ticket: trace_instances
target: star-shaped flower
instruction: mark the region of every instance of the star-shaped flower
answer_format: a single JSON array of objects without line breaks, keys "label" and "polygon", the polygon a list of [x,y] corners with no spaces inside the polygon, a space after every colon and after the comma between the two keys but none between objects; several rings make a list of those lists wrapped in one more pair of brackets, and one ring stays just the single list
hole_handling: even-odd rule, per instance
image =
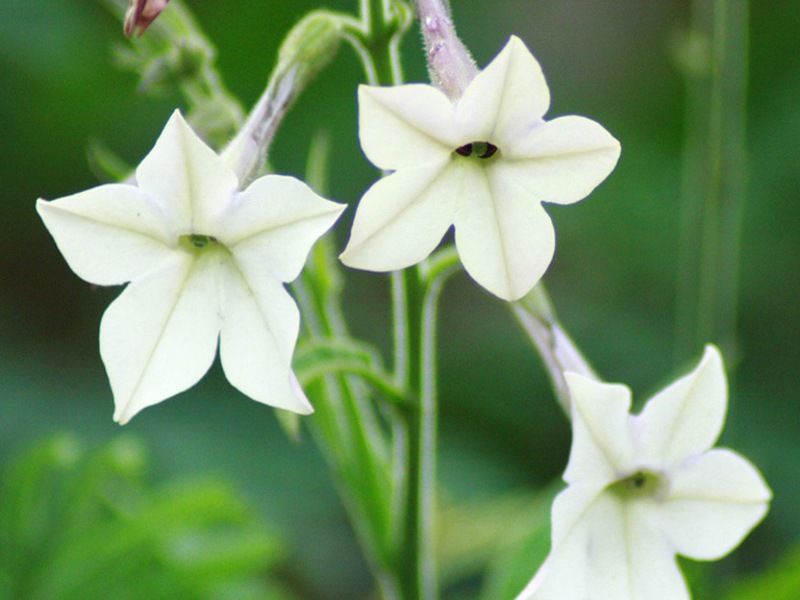
[{"label": "star-shaped flower", "polygon": [[503,50],[482,72],[478,73],[455,104],[432,85],[417,84],[386,88],[363,86],[359,88],[359,136],[365,155],[378,167],[396,172],[376,182],[361,200],[347,248],[340,257],[347,266],[374,271],[386,271],[404,268],[422,261],[435,249],[450,226],[454,224],[456,246],[466,271],[481,285],[504,300],[515,300],[526,294],[542,277],[552,258],[555,243],[552,224],[540,202],[571,204],[584,198],[615,168],[621,146],[602,126],[584,117],[568,116],[544,122],[550,94],[539,64],[520,40],[513,36]]},{"label": "star-shaped flower", "polygon": [[135,172],[138,186],[122,184],[104,185],[50,202],[37,201],[38,212],[71,268],[84,280],[99,285],[130,284],[105,312],[100,327],[100,349],[115,399],[115,420],[123,424],[139,411],[191,387],[206,373],[216,356],[218,338],[222,366],[229,381],[243,393],[260,402],[304,414],[312,411],[291,370],[291,360],[299,328],[299,309],[282,284],[297,277],[314,242],[334,223],[345,206],[321,199],[303,183],[291,177],[270,175],[257,179],[245,191],[239,191],[237,176],[212,149],[200,140],[176,110],[154,146]]},{"label": "star-shaped flower", "polygon": [[552,513],[552,546],[550,555],[534,579],[517,600],[679,600],[691,597],[674,558],[678,554],[698,560],[715,560],[729,553],[766,514],[771,493],[753,464],[733,451],[713,447],[723,427],[727,404],[726,381],[721,357],[716,347],[708,346],[698,367],[654,396],[639,415],[630,415],[631,393],[624,385],[602,383],[576,374],[566,373],[572,401],[573,444],[564,479],[569,485],[555,500]]}]

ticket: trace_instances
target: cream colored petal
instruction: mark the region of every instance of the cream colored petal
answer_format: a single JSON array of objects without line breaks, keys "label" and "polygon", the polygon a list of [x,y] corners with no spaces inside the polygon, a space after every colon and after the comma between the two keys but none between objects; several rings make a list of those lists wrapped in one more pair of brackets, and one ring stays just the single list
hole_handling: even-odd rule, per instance
[{"label": "cream colored petal", "polygon": [[456,113],[458,128],[467,138],[463,143],[475,141],[489,141],[501,146],[505,143],[511,143],[526,132],[531,125],[539,121],[547,111],[550,99],[549,92],[541,67],[520,39],[512,35],[504,48],[490,64],[474,78],[457,104]]},{"label": "cream colored petal", "polygon": [[549,555],[537,574],[516,600],[584,600],[591,597],[586,574],[590,557],[586,547],[592,536],[592,516],[598,511],[598,506],[603,500],[597,489],[571,486],[558,495],[553,505],[552,516],[552,545]]},{"label": "cream colored petal", "polygon": [[359,204],[348,244],[340,258],[345,265],[354,268],[381,272],[401,269],[420,262],[434,250],[452,223],[461,183],[458,178],[459,172],[447,158],[447,162],[421,168],[408,168],[377,181],[366,193]]},{"label": "cream colored petal", "polygon": [[368,159],[380,169],[393,170],[438,161],[452,153],[454,149],[465,142],[457,143],[460,139],[454,125],[453,106],[442,92],[430,85],[411,84],[394,87],[373,87],[363,85],[359,87],[359,136],[362,148]]},{"label": "cream colored petal", "polygon": [[690,594],[675,559],[675,550],[663,535],[657,512],[649,502],[625,502],[608,495],[591,517],[592,523],[591,533],[585,545],[588,554],[587,567],[587,586],[596,600],[689,600]]},{"label": "cream colored petal", "polygon": [[176,234],[197,234],[214,236],[222,213],[227,210],[238,187],[237,177],[218,155],[199,138],[185,121],[179,111],[174,111],[154,147],[137,168],[136,175],[138,186],[152,196],[166,214],[169,223]]},{"label": "cream colored petal", "polygon": [[722,358],[718,350],[713,346],[709,345],[695,370],[671,384],[648,401],[641,414],[633,419],[633,425],[637,438],[637,452],[645,462],[655,465],[662,465],[667,469],[688,457],[700,454],[713,446],[720,434],[724,423],[727,406],[727,386]]},{"label": "cream colored petal", "polygon": [[573,438],[569,462],[564,477],[566,482],[603,486],[631,474],[636,465],[629,424],[629,412],[631,404],[631,392],[625,385],[600,382],[574,373],[566,373],[565,377],[571,397]]},{"label": "cream colored petal", "polygon": [[295,303],[278,280],[267,271],[256,264],[244,265],[232,259],[225,276],[220,345],[220,355],[223,368],[230,383],[250,398],[262,403],[302,414],[308,414],[313,410],[298,384],[291,370],[291,360],[299,329],[299,312]]},{"label": "cream colored petal", "polygon": [[459,160],[460,178],[458,209],[455,217],[456,245],[465,269],[476,282],[500,298],[511,301],[521,298],[536,285],[550,264],[555,249],[555,236],[551,221],[539,203],[533,200],[510,180],[494,176],[491,171],[476,165],[476,160]]},{"label": "cream colored petal", "polygon": [[37,210],[71,269],[84,280],[99,285],[119,285],[140,276],[167,260],[175,251],[163,213],[142,191],[133,186],[117,184],[99,186],[74,195],[48,202],[41,199],[37,201]]},{"label": "cream colored petal", "polygon": [[276,175],[267,175],[256,180],[238,196],[218,227],[218,237],[235,255],[238,261],[257,264],[259,268],[269,272],[275,277],[286,282],[294,280],[300,272],[312,246],[335,222],[346,206],[325,200],[313,192],[307,185],[292,177]]},{"label": "cream colored petal", "polygon": [[496,167],[506,177],[513,178],[535,198],[552,203],[567,204],[579,201],[591,193],[613,170],[620,156],[620,144],[601,125],[584,117],[568,116],[536,124],[527,128],[526,134],[511,141],[497,140],[501,154]]},{"label": "cream colored petal", "polygon": [[110,380],[116,407],[114,419],[123,425],[144,408],[153,405],[189,388],[202,378],[212,363],[216,352],[219,323],[218,297],[220,252],[205,252],[197,260],[188,251],[174,254],[167,264],[129,285],[104,313],[100,328],[100,352]]},{"label": "cream colored petal", "polygon": [[[689,594],[674,558],[674,551],[662,537],[652,511],[647,507],[621,501],[610,495],[601,494],[593,497],[577,487],[571,487],[558,497],[553,510],[554,546],[536,583],[528,586],[524,595],[519,595],[518,600],[646,600],[688,600]],[[556,530],[563,529],[563,534],[556,539]]]},{"label": "cream colored petal", "polygon": [[680,554],[699,560],[715,560],[731,552],[761,520],[767,512],[771,493],[757,469],[747,460],[733,451],[722,449],[714,449],[677,467],[670,473],[671,485],[668,497],[662,506],[660,516],[664,531]]}]

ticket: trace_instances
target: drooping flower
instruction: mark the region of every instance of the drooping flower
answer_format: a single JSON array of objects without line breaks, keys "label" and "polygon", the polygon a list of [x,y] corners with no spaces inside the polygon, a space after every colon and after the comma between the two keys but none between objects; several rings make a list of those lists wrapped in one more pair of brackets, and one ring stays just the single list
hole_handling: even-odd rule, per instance
[{"label": "drooping flower", "polygon": [[629,414],[632,396],[627,386],[608,384],[570,373],[566,375],[572,399],[573,445],[564,479],[569,485],[555,500],[552,512],[552,545],[550,556],[517,600],[684,600],[691,597],[675,560],[676,553],[697,560],[715,560],[731,552],[767,512],[771,492],[751,462],[729,449],[713,448],[723,427],[727,405],[727,389],[722,359],[716,347],[708,346],[698,367],[654,396],[638,416]]},{"label": "drooping flower", "polygon": [[452,103],[442,91],[430,85],[416,84],[386,88],[365,86],[359,88],[359,136],[364,153],[376,167],[396,171],[372,185],[358,207],[350,240],[340,259],[348,266],[373,271],[399,270],[422,261],[435,249],[450,226],[454,224],[456,246],[466,271],[483,287],[505,300],[516,300],[528,292],[547,270],[554,251],[554,229],[540,202],[571,204],[587,196],[614,168],[620,152],[619,144],[602,126],[584,117],[566,116],[547,121],[543,119],[549,105],[549,92],[539,64],[519,39],[513,36],[503,50],[483,71],[478,73],[458,100]]},{"label": "drooping flower", "polygon": [[335,222],[345,206],[321,199],[303,183],[289,176],[269,175],[257,179],[243,191],[239,191],[237,176],[219,156],[199,139],[176,110],[136,172],[137,185],[117,184],[104,185],[49,202],[39,199],[37,210],[66,260],[78,277],[98,285],[130,284],[107,309],[100,325],[100,349],[115,399],[115,420],[123,424],[139,411],[191,387],[206,373],[216,356],[218,341],[222,367],[232,385],[254,400],[302,414],[313,411],[291,371],[291,360],[299,329],[299,311],[283,285],[297,277],[314,242]]}]

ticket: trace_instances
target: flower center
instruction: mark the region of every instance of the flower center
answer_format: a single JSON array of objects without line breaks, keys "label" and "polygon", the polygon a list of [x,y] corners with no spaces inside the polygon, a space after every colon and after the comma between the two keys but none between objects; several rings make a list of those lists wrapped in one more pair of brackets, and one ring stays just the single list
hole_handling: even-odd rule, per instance
[{"label": "flower center", "polygon": [[643,498],[652,498],[659,500],[663,498],[666,493],[668,486],[668,478],[662,473],[647,469],[641,469],[617,481],[610,485],[608,489],[623,500]]},{"label": "flower center", "polygon": [[213,246],[219,244],[218,240],[213,236],[198,234],[189,234],[180,237],[182,243],[189,246],[194,249],[201,250],[209,246]]},{"label": "flower center", "polygon": [[487,159],[493,156],[498,151],[498,147],[487,141],[481,142],[472,142],[456,148],[455,152],[462,156],[468,157],[474,155],[481,159]]}]

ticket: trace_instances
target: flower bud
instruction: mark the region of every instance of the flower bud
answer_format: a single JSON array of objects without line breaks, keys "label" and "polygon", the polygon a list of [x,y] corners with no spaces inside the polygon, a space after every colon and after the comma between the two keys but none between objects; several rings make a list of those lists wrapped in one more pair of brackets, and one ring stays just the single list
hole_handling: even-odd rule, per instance
[{"label": "flower bud", "polygon": [[425,43],[428,68],[432,83],[447,95],[451,101],[457,101],[476,74],[478,70],[468,50],[457,36],[445,0],[416,0],[416,7],[422,33]]},{"label": "flower bud", "polygon": [[165,8],[170,0],[130,0],[130,4],[124,19],[124,33],[128,38],[136,31],[138,36],[141,36],[155,19]]},{"label": "flower bud", "polygon": [[310,13],[294,26],[280,46],[274,76],[280,78],[292,70],[295,85],[302,88],[318,73],[327,66],[336,54],[341,37],[341,18],[334,14],[323,10],[318,10]]},{"label": "flower bud", "polygon": [[277,62],[266,90],[252,111],[243,127],[222,153],[222,157],[237,174],[242,185],[246,185],[255,175],[265,161],[272,138],[284,115],[293,101],[313,78],[317,74],[328,65],[335,55],[341,38],[342,23],[341,17],[323,10],[310,12],[292,29],[279,48]]}]

